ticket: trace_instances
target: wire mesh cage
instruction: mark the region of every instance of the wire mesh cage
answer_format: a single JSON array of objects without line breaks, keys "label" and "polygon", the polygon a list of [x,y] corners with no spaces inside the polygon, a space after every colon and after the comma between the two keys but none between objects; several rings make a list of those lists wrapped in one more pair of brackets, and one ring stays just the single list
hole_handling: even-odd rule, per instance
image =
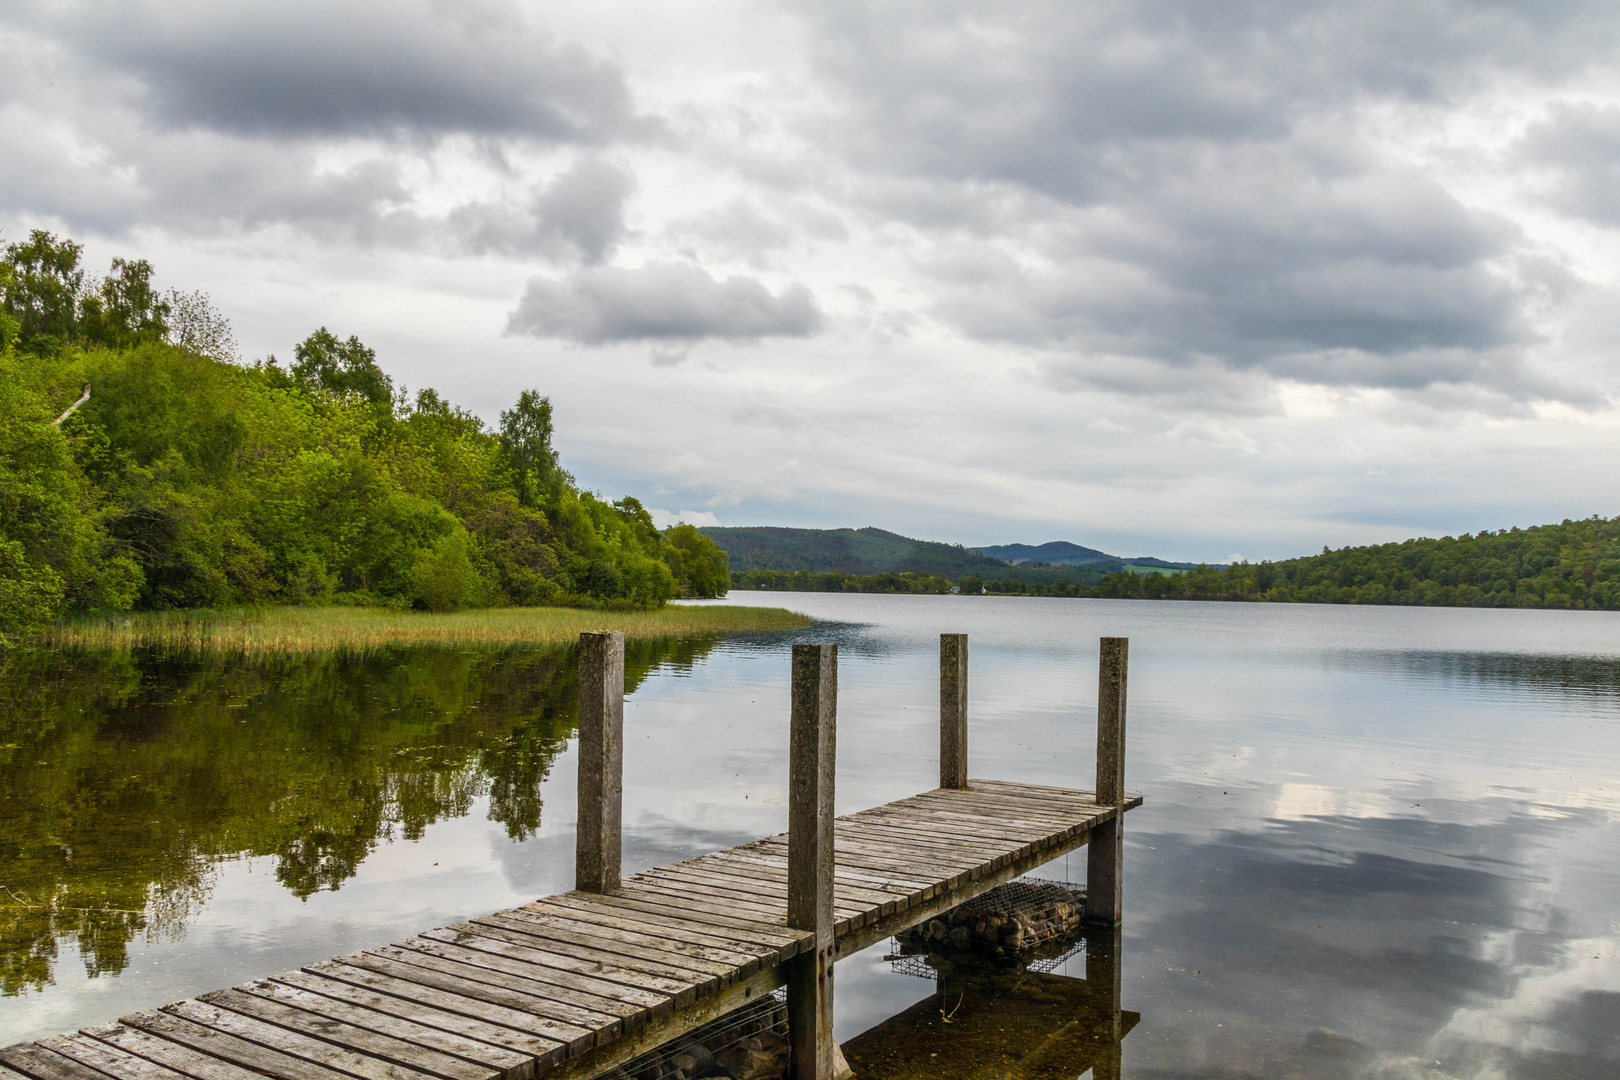
[{"label": "wire mesh cage", "polygon": [[701,1077],[730,1078],[734,1080],[779,1080],[787,1075],[790,1060],[785,990],[778,990],[599,1075],[600,1080],[694,1080]]},{"label": "wire mesh cage", "polygon": [[1021,878],[1002,885],[898,936],[898,940],[908,944],[951,947],[980,946],[1009,953],[1020,951],[1047,940],[1071,934],[1080,927],[1084,913],[1084,889],[1072,883],[1032,878]]},{"label": "wire mesh cage", "polygon": [[1083,948],[1082,926],[1085,896],[1083,887],[1074,883],[1027,877],[1011,881],[896,936],[892,953],[887,958],[897,973],[923,978],[936,978],[938,958],[968,952],[1013,960],[1029,971],[1051,972]]}]

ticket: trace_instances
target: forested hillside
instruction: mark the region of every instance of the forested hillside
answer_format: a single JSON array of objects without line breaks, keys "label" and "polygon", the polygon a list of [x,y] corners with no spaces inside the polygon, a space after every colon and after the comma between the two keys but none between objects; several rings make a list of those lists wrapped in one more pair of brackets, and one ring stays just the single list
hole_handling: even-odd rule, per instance
[{"label": "forested hillside", "polygon": [[1292,601],[1301,602],[1490,607],[1620,609],[1620,518],[1595,517],[1549,525],[1343,549],[1285,561],[1235,565],[1222,569],[1203,567],[1179,576],[1109,575],[1088,595],[1129,598]]},{"label": "forested hillside", "polygon": [[228,326],[198,293],[156,293],[147,262],[115,260],[105,279],[87,279],[77,245],[37,231],[28,241],[6,245],[0,264],[0,641],[63,614],[246,604],[360,604],[445,610],[459,607],[552,604],[649,608],[676,596],[722,596],[729,583],[725,553],[690,525],[659,532],[633,497],[610,503],[580,489],[556,459],[549,399],[528,390],[502,415],[498,431],[426,388],[407,400],[363,343],[319,329],[295,347],[292,363],[237,364]]},{"label": "forested hillside", "polygon": [[876,528],[826,530],[780,527],[706,527],[701,530],[729,551],[734,588],[846,592],[930,592],[969,576],[988,582],[1013,582],[1042,587],[1062,586],[1071,596],[1075,587],[1094,585],[1105,576],[1131,566],[1190,570],[1195,563],[1173,563],[1150,557],[1126,559],[1062,541],[1033,546],[1015,544],[976,549],[906,537]]},{"label": "forested hillside", "polygon": [[732,570],[813,571],[865,575],[903,572],[952,578],[1006,567],[1005,563],[961,546],[913,539],[875,528],[829,530],[768,527],[707,527],[701,530],[729,552]]},{"label": "forested hillside", "polygon": [[1298,602],[1540,608],[1620,609],[1620,519],[1592,518],[1553,525],[1343,549],[1295,559],[1220,567],[1200,566],[1180,574],[1144,574],[1139,569],[1161,560],[1132,560],[1138,571],[1102,572],[1118,565],[1059,566],[1028,563],[965,575],[948,582],[938,576],[895,573],[869,575],[751,570],[732,572],[733,588],[846,592],[946,592],[955,584],[963,593],[1085,598]]},{"label": "forested hillside", "polygon": [[1016,544],[995,545],[978,548],[982,553],[997,559],[1016,564],[1031,562],[1078,565],[1101,563],[1119,563],[1123,561],[1119,557],[1097,550],[1064,541],[1055,541],[1038,545]]}]

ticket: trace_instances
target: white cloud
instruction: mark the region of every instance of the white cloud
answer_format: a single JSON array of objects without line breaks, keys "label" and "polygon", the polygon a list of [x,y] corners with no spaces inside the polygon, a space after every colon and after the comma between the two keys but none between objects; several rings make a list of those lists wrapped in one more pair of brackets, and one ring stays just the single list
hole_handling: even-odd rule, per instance
[{"label": "white cloud", "polygon": [[713,512],[684,510],[673,511],[648,507],[648,512],[657,528],[664,529],[682,523],[703,527],[721,525],[720,521]]}]

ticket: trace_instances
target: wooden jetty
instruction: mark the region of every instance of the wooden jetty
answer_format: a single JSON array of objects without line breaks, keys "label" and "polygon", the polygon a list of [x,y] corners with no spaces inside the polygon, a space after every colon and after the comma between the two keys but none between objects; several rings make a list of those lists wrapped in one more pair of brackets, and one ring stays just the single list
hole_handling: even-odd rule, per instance
[{"label": "wooden jetty", "polygon": [[620,634],[582,634],[576,890],[412,937],[67,1034],[0,1049],[0,1080],[556,1080],[585,1080],[785,985],[794,1080],[831,1080],[837,1051],[831,1038],[834,963],[1087,844],[1087,916],[1105,926],[1118,925],[1122,911],[1123,814],[1142,800],[1123,791],[1127,641],[1101,639],[1096,785],[1093,791],[967,778],[967,636],[941,635],[941,788],[844,817],[833,816],[837,675],[835,645],[793,647],[788,834],[620,878],[623,729],[623,640]]}]

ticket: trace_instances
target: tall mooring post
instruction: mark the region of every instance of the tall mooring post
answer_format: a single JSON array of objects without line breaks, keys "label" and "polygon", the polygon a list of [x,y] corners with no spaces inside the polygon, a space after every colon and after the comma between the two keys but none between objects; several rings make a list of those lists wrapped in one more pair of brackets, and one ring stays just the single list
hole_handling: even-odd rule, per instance
[{"label": "tall mooring post", "polygon": [[605,894],[619,889],[621,866],[624,688],[624,639],[622,633],[581,633],[579,730],[578,822],[576,848],[576,890]]},{"label": "tall mooring post", "polygon": [[1122,920],[1123,819],[1128,647],[1128,639],[1104,637],[1100,642],[1097,724],[1096,799],[1099,805],[1116,807],[1114,818],[1093,828],[1088,846],[1087,919],[1116,925]]},{"label": "tall mooring post", "polygon": [[940,634],[940,788],[965,789],[968,784],[967,726],[968,653],[967,634]]},{"label": "tall mooring post", "polygon": [[837,668],[837,646],[802,644],[793,647],[791,701],[788,884],[788,927],[814,933],[814,947],[789,959],[784,965],[792,1058],[792,1080],[831,1080],[834,1075],[833,1010],[833,972],[835,960],[834,875],[834,799]]}]

